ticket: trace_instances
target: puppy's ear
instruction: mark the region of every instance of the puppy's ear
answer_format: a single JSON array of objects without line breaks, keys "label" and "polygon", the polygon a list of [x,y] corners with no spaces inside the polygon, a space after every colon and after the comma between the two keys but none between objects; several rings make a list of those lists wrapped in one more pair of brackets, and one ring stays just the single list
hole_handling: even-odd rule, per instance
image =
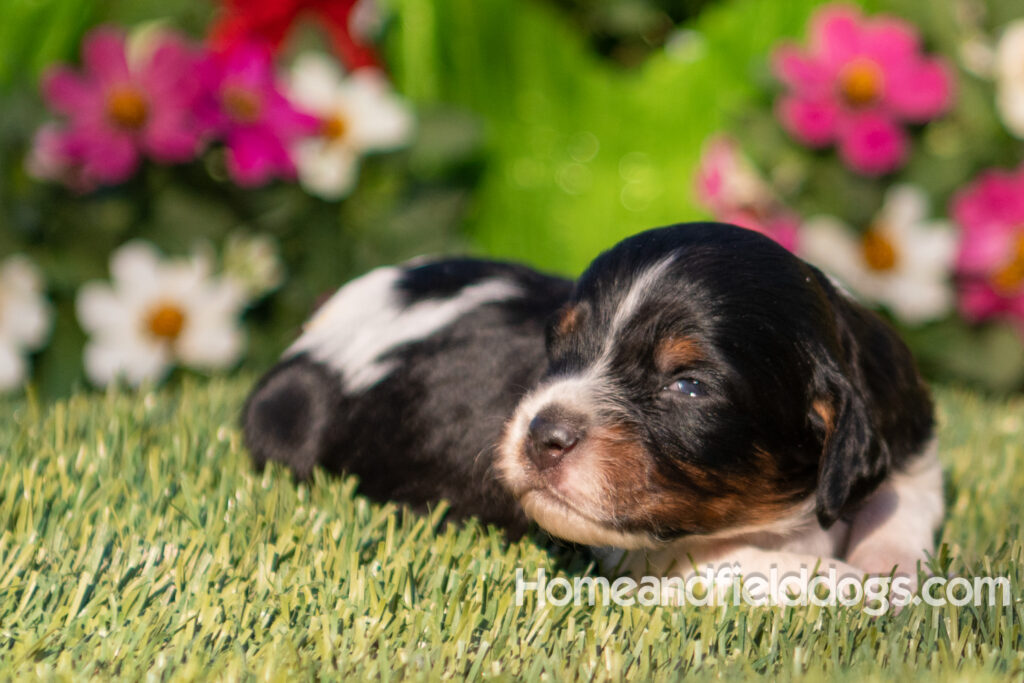
[{"label": "puppy's ear", "polygon": [[876,422],[868,409],[864,395],[848,378],[838,371],[833,371],[827,383],[829,388],[826,394],[813,402],[811,421],[820,426],[823,436],[823,449],[819,464],[816,497],[816,514],[822,526],[827,529],[843,514],[848,505],[856,503],[876,486],[888,473],[891,462],[889,448],[878,432]]}]

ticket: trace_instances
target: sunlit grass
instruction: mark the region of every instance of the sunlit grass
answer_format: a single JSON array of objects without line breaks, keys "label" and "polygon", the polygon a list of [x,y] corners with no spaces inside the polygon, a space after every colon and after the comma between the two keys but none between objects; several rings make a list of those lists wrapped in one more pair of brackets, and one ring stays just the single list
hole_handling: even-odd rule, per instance
[{"label": "sunlit grass", "polygon": [[311,485],[295,485],[283,469],[252,472],[235,420],[250,380],[187,381],[183,387],[150,393],[83,394],[45,409],[21,400],[0,405],[8,418],[0,426],[0,676],[144,677],[245,676],[286,680],[315,675],[434,679],[445,676],[608,679],[757,673],[857,680],[873,675],[931,679],[986,674],[994,680],[1024,672],[1021,520],[1024,516],[1024,400],[994,401],[956,390],[940,390],[943,455],[949,474],[949,517],[943,532],[957,573],[1009,575],[1015,600],[1010,607],[916,607],[874,619],[857,610],[793,608],[784,611],[760,608],[561,607],[514,604],[515,567],[573,577],[589,570],[587,557],[551,545],[540,535],[511,544],[477,525],[438,527],[437,518],[404,517],[353,494],[355,482],[317,477]]}]

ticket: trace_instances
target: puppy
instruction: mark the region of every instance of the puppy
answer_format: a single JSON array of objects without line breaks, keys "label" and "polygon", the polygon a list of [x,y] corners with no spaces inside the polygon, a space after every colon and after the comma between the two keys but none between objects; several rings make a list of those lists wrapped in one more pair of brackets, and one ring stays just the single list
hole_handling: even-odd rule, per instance
[{"label": "puppy", "polygon": [[522,396],[537,384],[547,365],[544,344],[546,322],[568,298],[572,283],[515,265],[478,260],[460,259],[436,261],[417,260],[401,266],[379,268],[345,285],[315,312],[299,337],[253,391],[244,410],[244,438],[258,469],[268,461],[285,462],[300,480],[308,477],[316,465],[332,473],[358,474],[362,493],[378,501],[395,500],[421,512],[445,498],[451,505],[449,517],[457,519],[472,515],[520,536],[529,525],[521,507],[498,479],[493,465],[502,428]]},{"label": "puppy", "polygon": [[344,287],[322,308],[248,400],[244,432],[255,461],[282,460],[302,478],[316,465],[360,475],[361,490],[374,498],[398,500],[419,508],[446,497],[455,516],[473,515],[521,533],[527,516],[556,537],[601,548],[604,561],[635,574],[688,575],[708,566],[739,565],[741,573],[833,568],[845,573],[912,574],[933,548],[933,535],[942,515],[941,476],[934,443],[932,404],[906,347],[889,327],[840,291],[824,275],[763,236],[734,226],[705,223],[658,228],[627,239],[597,258],[574,285],[512,265],[473,261],[423,262],[374,271]]},{"label": "puppy", "polygon": [[708,565],[737,564],[745,574],[834,568],[842,574],[916,574],[916,565],[927,558],[943,510],[941,476],[934,443],[932,403],[907,349],[887,324],[842,293],[820,272],[761,235],[721,224],[673,226],[631,237],[597,258],[580,278],[568,302],[548,330],[548,368],[537,387],[520,402],[504,434],[496,464],[503,481],[533,520],[556,536],[580,543],[644,552],[606,555],[634,573],[688,574]]}]

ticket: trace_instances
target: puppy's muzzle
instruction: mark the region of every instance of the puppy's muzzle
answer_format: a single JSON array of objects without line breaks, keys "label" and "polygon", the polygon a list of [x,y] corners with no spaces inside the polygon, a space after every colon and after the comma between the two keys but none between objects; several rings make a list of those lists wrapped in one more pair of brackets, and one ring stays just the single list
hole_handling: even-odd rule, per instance
[{"label": "puppy's muzzle", "polygon": [[560,463],[565,455],[574,449],[584,436],[584,428],[580,419],[556,408],[549,406],[537,413],[529,423],[525,449],[529,458],[539,471],[548,469]]}]

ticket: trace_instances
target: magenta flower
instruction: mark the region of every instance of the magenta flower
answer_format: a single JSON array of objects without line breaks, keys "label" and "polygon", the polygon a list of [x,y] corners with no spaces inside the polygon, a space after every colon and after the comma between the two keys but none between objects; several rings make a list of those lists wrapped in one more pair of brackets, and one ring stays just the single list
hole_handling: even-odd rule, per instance
[{"label": "magenta flower", "polygon": [[696,193],[698,201],[713,214],[716,220],[734,224],[759,232],[775,240],[790,251],[795,251],[798,245],[799,218],[795,213],[783,206],[770,187],[739,149],[735,141],[727,136],[717,135],[705,143],[696,174]]},{"label": "magenta flower", "polygon": [[254,45],[244,45],[228,52],[210,56],[205,66],[206,92],[198,111],[204,122],[218,132],[227,146],[227,163],[229,172],[238,185],[251,186],[263,184],[275,176],[290,178],[295,177],[295,166],[289,150],[296,140],[316,132],[320,126],[317,118],[298,111],[283,94],[274,73],[271,55],[267,49]]},{"label": "magenta flower", "polygon": [[1024,335],[1024,165],[1013,171],[992,170],[985,173],[953,198],[952,215],[964,230],[956,263],[961,276],[960,305],[965,316],[976,321],[996,316],[1014,318]]},{"label": "magenta flower", "polygon": [[67,118],[66,128],[60,133],[49,132],[41,138],[50,153],[63,149],[67,152],[66,164],[75,168],[78,176],[99,184],[116,184],[128,178],[137,170],[142,154],[167,164],[192,159],[198,151],[201,131],[191,114],[198,88],[193,73],[198,58],[182,39],[173,34],[163,33],[140,60],[131,61],[126,54],[124,36],[116,29],[101,27],[90,32],[83,41],[81,72],[57,66],[44,77],[43,92],[48,104]]},{"label": "magenta flower", "polygon": [[925,122],[942,114],[951,104],[952,74],[941,60],[923,56],[915,28],[900,19],[882,16],[871,19],[863,18],[855,8],[832,5],[820,9],[811,20],[809,47],[806,51],[790,44],[777,48],[774,57],[774,71],[789,90],[777,102],[776,113],[789,133],[804,144],[818,148],[837,144],[840,157],[849,167],[865,175],[878,175],[895,170],[905,162],[908,143],[902,124]]}]

